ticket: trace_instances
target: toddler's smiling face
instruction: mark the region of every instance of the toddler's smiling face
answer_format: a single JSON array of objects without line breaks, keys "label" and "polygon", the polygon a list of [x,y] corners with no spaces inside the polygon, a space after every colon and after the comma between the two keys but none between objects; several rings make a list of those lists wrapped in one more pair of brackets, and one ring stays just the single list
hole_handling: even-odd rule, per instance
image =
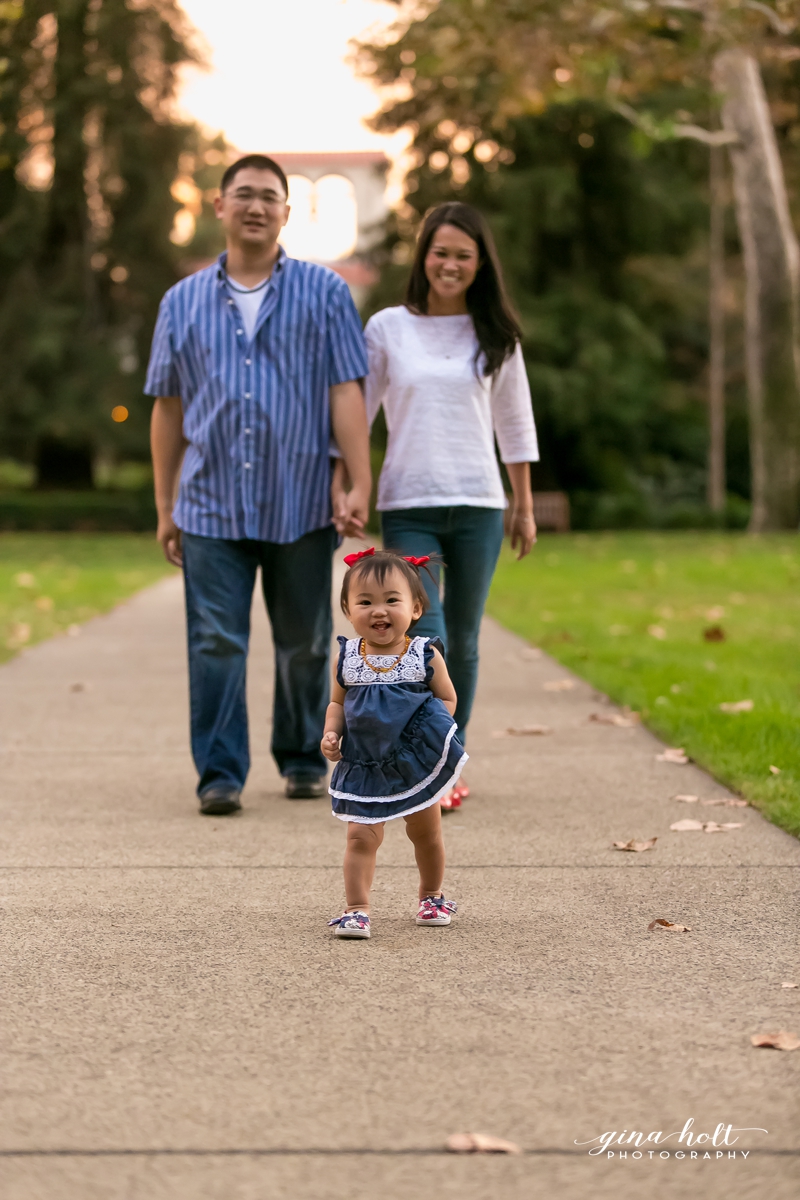
[{"label": "toddler's smiling face", "polygon": [[368,653],[389,654],[402,650],[405,635],[412,623],[422,615],[423,607],[419,600],[413,598],[408,582],[399,569],[388,571],[382,583],[374,575],[362,577],[359,571],[350,586],[346,613],[356,633],[365,640]]}]

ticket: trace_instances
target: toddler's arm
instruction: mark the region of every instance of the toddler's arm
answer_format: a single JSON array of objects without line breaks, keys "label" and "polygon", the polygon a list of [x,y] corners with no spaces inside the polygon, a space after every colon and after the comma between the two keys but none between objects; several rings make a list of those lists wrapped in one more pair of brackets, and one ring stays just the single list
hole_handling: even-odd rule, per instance
[{"label": "toddler's arm", "polygon": [[344,692],[338,681],[334,680],[332,691],[332,699],[327,708],[324,732],[320,745],[321,752],[331,763],[341,760],[340,739],[344,729],[344,710],[343,706]]},{"label": "toddler's arm", "polygon": [[452,716],[456,709],[457,697],[443,657],[437,648],[433,647],[433,675],[429,686],[434,695],[442,701]]}]

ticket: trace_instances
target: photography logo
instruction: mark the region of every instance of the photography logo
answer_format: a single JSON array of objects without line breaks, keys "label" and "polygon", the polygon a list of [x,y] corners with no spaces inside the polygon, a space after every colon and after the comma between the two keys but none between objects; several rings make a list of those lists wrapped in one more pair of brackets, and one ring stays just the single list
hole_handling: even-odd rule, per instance
[{"label": "photography logo", "polygon": [[747,1159],[751,1149],[736,1148],[744,1133],[769,1133],[766,1129],[758,1127],[734,1127],[730,1124],[718,1123],[713,1132],[698,1131],[694,1130],[694,1117],[686,1120],[683,1129],[665,1133],[661,1130],[648,1132],[627,1129],[608,1131],[584,1140],[574,1139],[575,1146],[588,1146],[590,1156],[621,1160],[660,1159],[716,1160]]}]

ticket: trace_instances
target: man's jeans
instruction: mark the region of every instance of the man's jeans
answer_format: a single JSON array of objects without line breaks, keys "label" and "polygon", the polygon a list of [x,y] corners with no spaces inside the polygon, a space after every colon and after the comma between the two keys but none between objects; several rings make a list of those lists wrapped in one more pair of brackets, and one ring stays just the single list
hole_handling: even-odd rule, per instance
[{"label": "man's jeans", "polygon": [[441,638],[446,648],[448,669],[457,694],[456,718],[462,743],[471,712],[478,676],[478,636],[485,603],[503,540],[503,510],[470,506],[452,506],[388,511],[381,514],[384,546],[407,556],[440,555],[445,564],[444,600],[439,599],[439,568],[432,567],[435,584],[422,568],[420,573],[431,602],[429,610],[412,630],[414,634]]},{"label": "man's jeans", "polygon": [[192,754],[199,774],[198,795],[215,785],[241,790],[250,766],[245,686],[251,605],[257,570],[261,566],[264,597],[272,628],[276,664],[273,720],[272,751],[282,775],[324,776],[327,766],[319,748],[329,696],[329,652],[332,629],[330,597],[332,556],[336,543],[335,529],[327,526],[288,544],[182,535],[188,634]]}]

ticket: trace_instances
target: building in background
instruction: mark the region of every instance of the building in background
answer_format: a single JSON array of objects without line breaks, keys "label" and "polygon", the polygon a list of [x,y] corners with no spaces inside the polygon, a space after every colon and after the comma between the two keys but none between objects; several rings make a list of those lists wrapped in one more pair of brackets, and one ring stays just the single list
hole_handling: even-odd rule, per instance
[{"label": "building in background", "polygon": [[388,211],[386,200],[386,174],[390,164],[383,152],[356,151],[348,152],[288,153],[274,155],[288,176],[292,214],[280,240],[290,256],[324,263],[339,273],[349,285],[356,304],[360,304],[377,276],[369,261],[369,253],[382,238],[384,222]]}]

